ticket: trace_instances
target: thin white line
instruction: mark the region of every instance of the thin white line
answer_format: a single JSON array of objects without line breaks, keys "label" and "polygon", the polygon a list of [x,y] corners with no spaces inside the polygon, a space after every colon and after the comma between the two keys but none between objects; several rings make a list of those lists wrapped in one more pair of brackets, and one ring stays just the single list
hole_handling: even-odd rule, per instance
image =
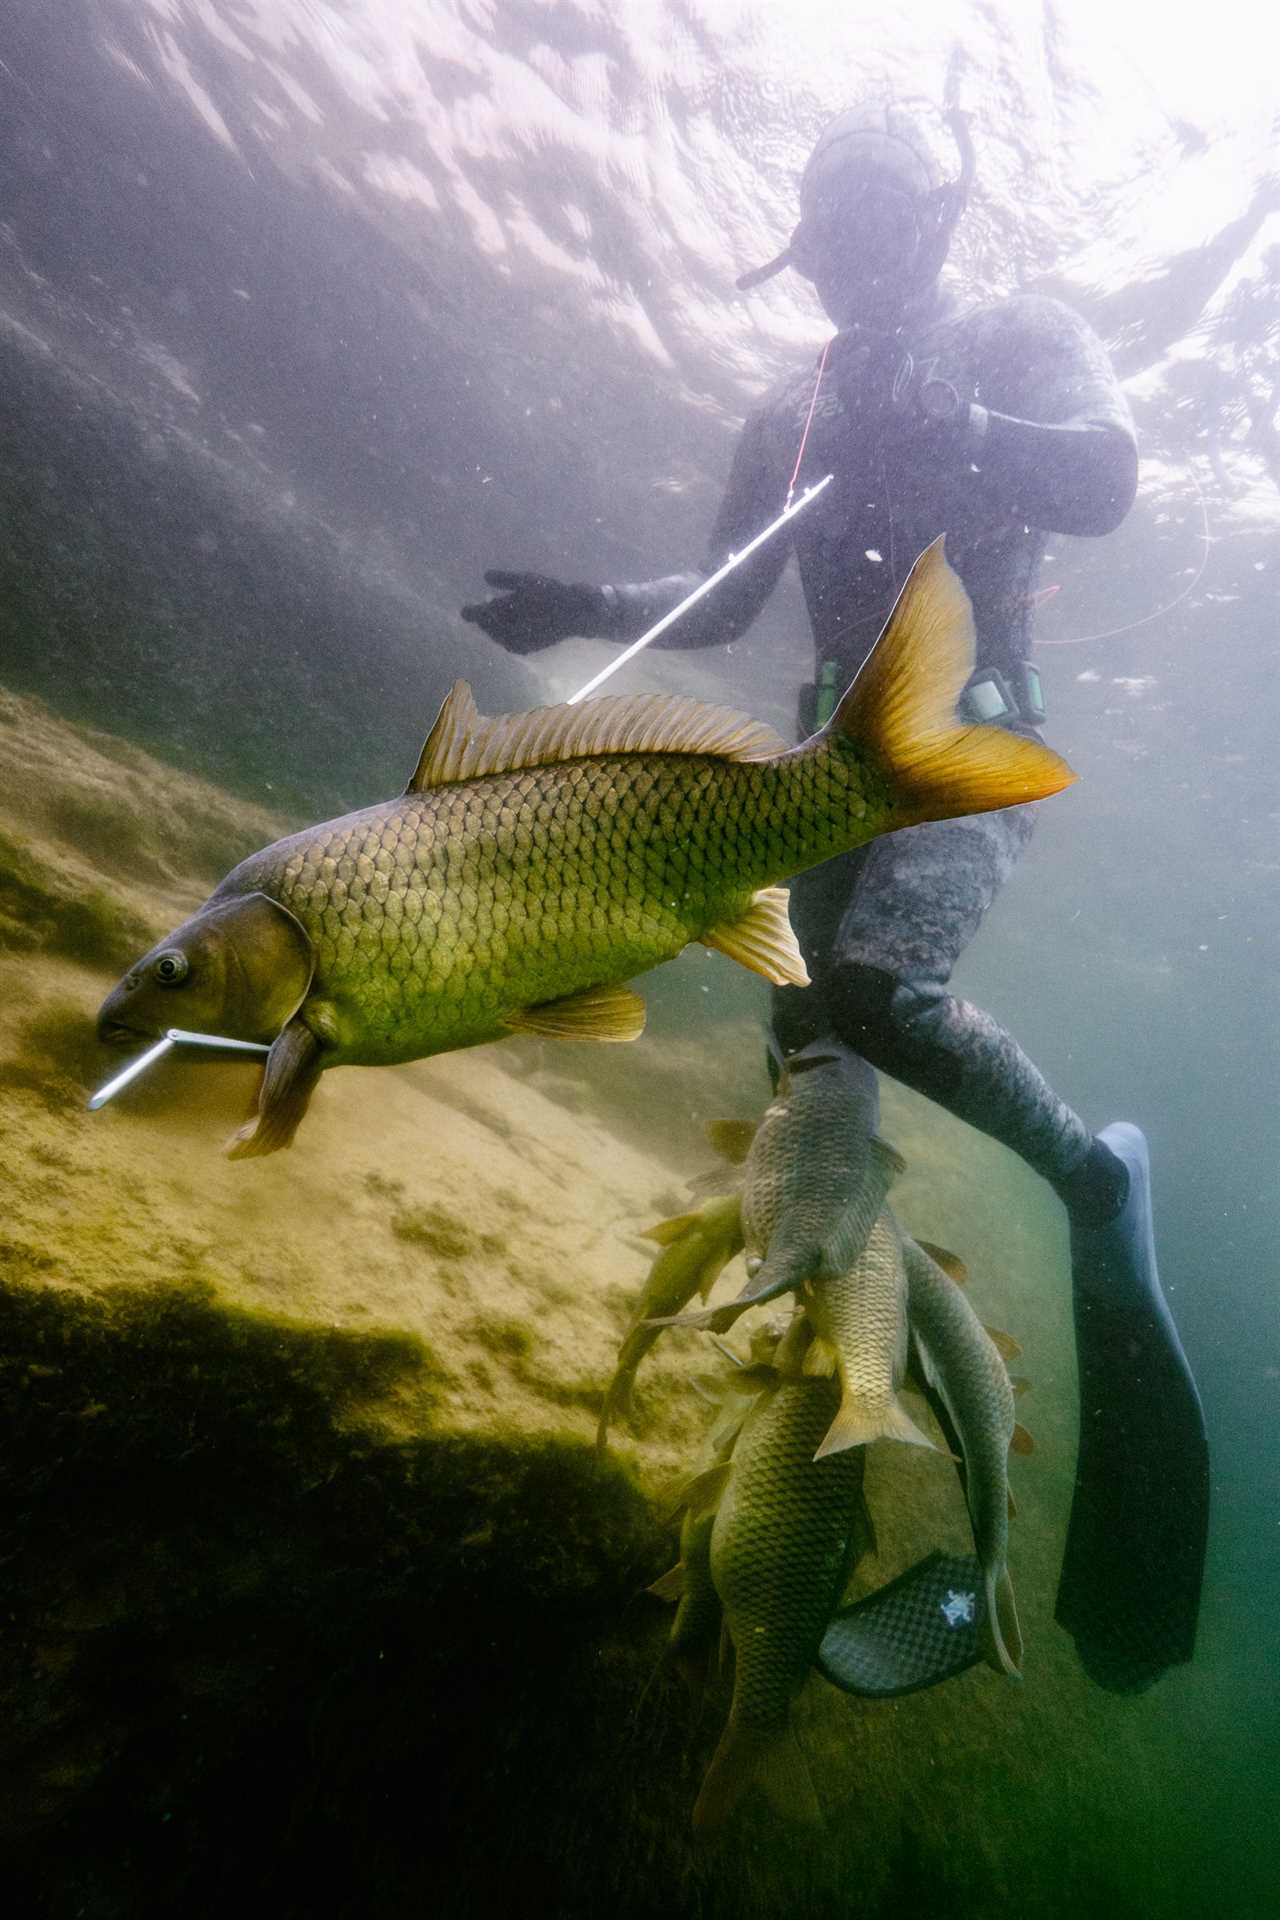
[{"label": "thin white line", "polygon": [[569,698],[567,705],[576,704],[592,692],[671,625],[691,606],[709,592],[730,572],[740,564],[789,519],[802,510],[835,476],[830,474],[808,488],[800,497],[783,509],[780,515],[695,589],[683,600]]}]

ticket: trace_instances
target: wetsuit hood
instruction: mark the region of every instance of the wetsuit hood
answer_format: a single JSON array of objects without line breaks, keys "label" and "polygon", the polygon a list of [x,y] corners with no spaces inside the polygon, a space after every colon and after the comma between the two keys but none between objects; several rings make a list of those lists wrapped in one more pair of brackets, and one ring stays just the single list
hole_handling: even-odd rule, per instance
[{"label": "wetsuit hood", "polygon": [[739,278],[744,291],[790,265],[813,282],[830,317],[840,326],[854,324],[895,325],[901,310],[931,288],[941,270],[972,179],[973,153],[962,116],[953,112],[946,117],[960,147],[961,165],[957,180],[946,181],[916,118],[893,106],[846,110],[825,127],[806,165],[800,183],[800,220],[786,249],[773,262]]}]

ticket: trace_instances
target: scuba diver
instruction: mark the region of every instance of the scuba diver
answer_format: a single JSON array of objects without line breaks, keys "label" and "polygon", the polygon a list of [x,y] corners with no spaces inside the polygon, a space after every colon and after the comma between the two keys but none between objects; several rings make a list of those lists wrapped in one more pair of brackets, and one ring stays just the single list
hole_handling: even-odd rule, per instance
[{"label": "scuba diver", "polygon": [[[817,674],[801,700],[801,735],[820,725],[873,646],[914,559],[939,533],[973,603],[978,659],[961,706],[974,721],[1036,732],[1045,718],[1038,675],[1029,657],[1036,578],[1049,532],[1101,537],[1119,526],[1136,497],[1137,449],[1130,412],[1102,344],[1080,317],[1056,299],[1023,295],[965,307],[939,278],[973,178],[973,151],[962,116],[946,116],[962,160],[956,178],[944,180],[919,118],[895,106],[843,112],[824,129],[800,180],[800,221],[783,253],[737,282],[744,291],[789,266],[811,282],[836,330],[816,363],[782,380],[745,421],[703,569],[630,585],[569,584],[533,572],[486,572],[496,596],[461,613],[511,652],[530,654],[572,635],[631,642],[680,602],[779,511],[790,485],[834,474],[823,495],[662,635],[663,647],[706,647],[735,641],[763,608],[793,546],[816,644]],[[1077,1477],[1056,1611],[1093,1679],[1114,1691],[1139,1691],[1193,1651],[1207,1524],[1209,1463],[1199,1398],[1157,1277],[1146,1142],[1137,1127],[1118,1122],[1095,1135],[991,1016],[947,992],[951,971],[1031,837],[1034,806],[907,828],[799,877],[790,910],[813,985],[774,989],[773,1038],[783,1058],[820,1042],[859,1077],[882,1070],[1010,1148],[1053,1185],[1068,1211],[1081,1410]]]}]

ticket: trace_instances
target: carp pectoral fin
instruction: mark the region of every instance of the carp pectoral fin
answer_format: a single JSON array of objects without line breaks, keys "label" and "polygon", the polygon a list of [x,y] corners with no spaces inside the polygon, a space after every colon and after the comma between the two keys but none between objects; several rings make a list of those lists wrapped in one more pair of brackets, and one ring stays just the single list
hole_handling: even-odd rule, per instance
[{"label": "carp pectoral fin", "polygon": [[686,1570],[684,1562],[680,1561],[647,1587],[646,1592],[665,1602],[678,1602],[684,1593]]},{"label": "carp pectoral fin", "polygon": [[645,1005],[641,997],[623,986],[599,985],[562,998],[525,1009],[509,1017],[505,1023],[511,1030],[547,1036],[615,1043],[629,1042],[640,1038],[645,1026]]},{"label": "carp pectoral fin", "polygon": [[946,1249],[924,1240],[917,1240],[916,1244],[956,1285],[965,1286],[969,1278],[967,1266],[958,1256]]},{"label": "carp pectoral fin", "polygon": [[289,1146],[306,1110],[323,1066],[322,1048],[312,1031],[300,1021],[291,1021],[278,1036],[268,1055],[258,1095],[257,1112],[232,1136],[225,1149],[227,1157],[236,1159],[261,1156]]},{"label": "carp pectoral fin", "polygon": [[1025,1426],[1020,1423],[1015,1423],[1010,1443],[1010,1451],[1025,1456],[1034,1452],[1035,1444],[1032,1436]]},{"label": "carp pectoral fin", "polygon": [[789,890],[779,887],[767,887],[757,892],[745,912],[735,920],[711,928],[701,936],[702,944],[720,951],[774,985],[808,986],[811,982],[788,915]]},{"label": "carp pectoral fin", "polygon": [[745,1163],[760,1122],[725,1119],[708,1122],[704,1131],[709,1143],[729,1164],[738,1165]]}]

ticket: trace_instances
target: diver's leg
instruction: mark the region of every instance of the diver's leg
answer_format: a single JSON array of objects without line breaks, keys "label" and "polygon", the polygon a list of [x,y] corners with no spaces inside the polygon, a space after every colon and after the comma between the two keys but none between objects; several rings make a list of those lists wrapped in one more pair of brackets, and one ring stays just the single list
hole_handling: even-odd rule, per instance
[{"label": "diver's leg", "polygon": [[800,897],[797,930],[816,986],[809,991],[782,989],[775,997],[775,1034],[785,1048],[828,1029],[859,1055],[1011,1148],[1053,1184],[1068,1209],[1082,1412],[1077,1482],[1057,1611],[1094,1679],[1117,1691],[1139,1690],[1192,1651],[1208,1512],[1207,1450],[1198,1396],[1157,1279],[1145,1144],[1136,1128],[1110,1127],[1097,1137],[1049,1085],[1022,1049],[988,1014],[945,992],[951,970],[1031,836],[1034,812],[1024,808],[908,829],[863,849],[842,877],[851,890],[838,920],[831,909],[838,875]]},{"label": "diver's leg", "polygon": [[873,1124],[878,1124],[879,1103],[878,1082],[874,1068],[835,1030],[834,1015],[826,994],[827,962],[834,948],[835,936],[862,867],[867,849],[835,858],[800,876],[791,883],[790,917],[812,980],[808,989],[775,989],[772,998],[772,1028],[768,1045],[768,1066],[775,1090],[784,1060],[811,1050],[842,1057],[847,1075],[858,1082],[873,1117]]},{"label": "diver's leg", "polygon": [[[799,934],[821,1000],[821,1022],[875,1065],[1012,1149],[1053,1184],[1072,1183],[1081,1208],[1112,1211],[1125,1190],[1123,1168],[1105,1148],[1095,1154],[1090,1129],[1055,1092],[1016,1042],[988,1013],[946,992],[951,971],[1032,835],[1033,809],[1017,808],[966,819],[932,823],[885,837],[862,850],[835,924],[826,893],[821,920],[809,917],[809,896],[802,895]],[[818,1017],[786,1005],[794,990],[781,990],[775,1029],[784,1041]]]}]

